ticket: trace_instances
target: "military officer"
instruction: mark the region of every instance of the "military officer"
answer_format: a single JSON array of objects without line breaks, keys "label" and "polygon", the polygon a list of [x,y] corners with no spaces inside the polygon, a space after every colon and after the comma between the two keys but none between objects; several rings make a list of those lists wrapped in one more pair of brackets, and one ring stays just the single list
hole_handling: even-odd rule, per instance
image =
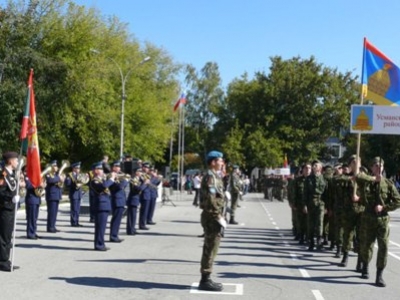
[{"label": "military officer", "polygon": [[[128,184],[127,178],[119,179],[117,178],[114,182],[110,187],[112,212],[112,218],[110,224],[110,242],[119,243],[124,240],[119,238],[119,231],[126,203],[126,196],[125,189]],[[117,174],[121,172],[121,162],[118,160],[112,163],[111,171]]]},{"label": "military officer", "polygon": [[359,173],[356,177],[356,181],[362,188],[364,192],[363,197],[354,196],[353,201],[357,202],[360,201],[365,208],[365,210],[361,217],[361,227],[360,231],[361,237],[361,243],[360,252],[363,263],[362,273],[361,277],[365,279],[369,279],[368,265],[372,258],[375,240],[377,240],[378,248],[376,267],[377,271],[375,284],[379,287],[385,287],[386,284],[382,277],[383,271],[387,263],[389,236],[389,223],[390,219],[388,212],[396,210],[400,207],[400,195],[393,182],[383,177],[382,173],[384,169],[384,161],[379,157],[375,157],[372,161],[371,167],[373,176],[366,175],[365,173]]},{"label": "military officer", "polygon": [[217,254],[220,242],[222,236],[221,232],[226,226],[226,221],[223,216],[222,212],[224,205],[224,195],[222,178],[217,174],[224,164],[222,152],[212,151],[207,154],[207,161],[208,169],[207,173],[202,180],[200,193],[202,213],[201,216],[201,222],[204,232],[204,242],[201,261],[201,279],[199,285],[199,290],[214,291],[222,291],[223,287],[222,285],[211,280],[210,275],[212,272],[214,260]]},{"label": "military officer", "polygon": [[67,175],[65,181],[65,186],[69,188],[70,212],[70,223],[72,227],[80,227],[84,226],[79,223],[80,205],[81,207],[82,190],[81,188],[82,184],[78,182],[78,176],[80,173],[81,162],[76,162],[71,164],[72,172]]},{"label": "military officer", "polygon": [[304,186],[306,178],[310,176],[312,168],[310,163],[304,163],[301,168],[301,175],[295,179],[294,188],[294,205],[296,213],[297,227],[297,232],[299,239],[299,244],[304,245],[307,235],[307,211],[304,210],[304,207],[306,207],[304,200]]},{"label": "military officer", "polygon": [[45,190],[46,192],[45,196],[47,208],[47,232],[54,233],[60,231],[56,227],[56,223],[59,205],[59,203],[62,197],[62,185],[64,181],[65,177],[64,175],[58,175],[58,169],[57,160],[54,160],[50,163],[52,170],[45,176],[46,184]]},{"label": "military officer", "polygon": [[[19,203],[19,195],[17,195],[17,180],[15,172],[17,168],[19,160],[18,159],[18,153],[14,152],[7,152],[3,154],[4,166],[0,168],[0,242],[0,271],[4,271],[8,272],[12,271],[10,259],[10,251],[12,247],[12,236],[14,228],[14,223],[16,203]],[[13,265],[13,270],[20,268]],[[22,187],[26,184],[20,183]]]},{"label": "military officer", "polygon": [[94,178],[90,183],[90,188],[93,189],[94,195],[95,222],[94,245],[94,249],[98,251],[106,251],[110,249],[105,246],[104,238],[107,224],[107,220],[109,213],[111,210],[111,204],[110,191],[109,189],[114,182],[116,177],[115,171],[110,173],[109,177],[104,177],[103,166],[103,162],[98,162],[93,165]]}]

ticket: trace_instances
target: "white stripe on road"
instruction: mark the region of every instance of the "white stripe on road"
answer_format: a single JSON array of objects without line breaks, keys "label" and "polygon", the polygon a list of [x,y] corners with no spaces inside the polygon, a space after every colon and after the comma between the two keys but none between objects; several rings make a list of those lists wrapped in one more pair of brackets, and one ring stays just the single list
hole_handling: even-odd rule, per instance
[{"label": "white stripe on road", "polygon": [[301,274],[304,278],[310,278],[310,275],[309,274],[305,269],[299,268],[299,270]]},{"label": "white stripe on road", "polygon": [[316,300],[324,300],[324,298],[319,290],[312,290],[312,292]]},{"label": "white stripe on road", "polygon": [[293,260],[297,260],[297,255],[293,253],[290,253],[290,257],[291,256]]}]

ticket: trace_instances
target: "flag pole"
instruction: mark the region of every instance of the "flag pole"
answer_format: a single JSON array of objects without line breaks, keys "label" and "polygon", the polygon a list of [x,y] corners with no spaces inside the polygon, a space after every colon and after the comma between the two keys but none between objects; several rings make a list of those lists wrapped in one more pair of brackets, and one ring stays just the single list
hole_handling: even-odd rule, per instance
[{"label": "flag pole", "polygon": [[185,155],[184,147],[185,143],[185,109],[183,105],[182,107],[182,139],[181,137],[182,147],[181,145],[182,156],[181,167],[182,177],[185,177],[185,184],[186,182],[186,178],[184,169]]},{"label": "flag pole", "polygon": [[178,196],[180,199],[180,195],[181,189],[182,181],[180,169],[181,153],[181,110],[179,110],[178,125],[178,144],[177,169],[178,176],[177,181],[177,186]]}]

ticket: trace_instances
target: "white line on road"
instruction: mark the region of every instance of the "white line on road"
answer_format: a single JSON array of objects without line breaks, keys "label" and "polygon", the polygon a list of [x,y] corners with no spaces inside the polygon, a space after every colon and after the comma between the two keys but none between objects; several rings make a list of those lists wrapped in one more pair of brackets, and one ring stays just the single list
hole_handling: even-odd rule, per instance
[{"label": "white line on road", "polygon": [[313,294],[316,299],[317,300],[324,300],[324,298],[319,290],[312,290],[312,292]]},{"label": "white line on road", "polygon": [[310,275],[309,274],[305,269],[299,268],[299,270],[301,274],[304,278],[310,278]]}]

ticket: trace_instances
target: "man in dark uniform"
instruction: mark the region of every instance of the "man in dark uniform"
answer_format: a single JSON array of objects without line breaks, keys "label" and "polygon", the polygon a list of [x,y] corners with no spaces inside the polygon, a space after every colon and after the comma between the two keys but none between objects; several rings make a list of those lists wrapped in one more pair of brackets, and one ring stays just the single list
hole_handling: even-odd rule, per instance
[{"label": "man in dark uniform", "polygon": [[[15,209],[16,205],[19,201],[19,195],[17,195],[17,180],[15,172],[18,166],[18,153],[14,152],[7,152],[3,154],[4,167],[1,167],[0,176],[0,271],[10,272],[12,268],[10,260],[10,253],[12,246],[12,236],[14,228]],[[13,265],[13,270],[20,268]]]},{"label": "man in dark uniform", "polygon": [[93,165],[94,177],[90,183],[90,187],[94,192],[95,223],[94,244],[94,249],[100,251],[106,251],[110,249],[105,246],[104,238],[107,224],[107,220],[109,213],[111,210],[111,201],[109,188],[115,182],[116,172],[111,172],[109,178],[104,178],[103,167],[102,161]]},{"label": "man in dark uniform", "polygon": [[201,263],[201,279],[199,285],[199,290],[214,291],[222,291],[223,287],[222,284],[212,281],[210,277],[212,271],[214,260],[217,254],[220,242],[222,236],[221,232],[226,226],[226,221],[223,216],[224,198],[223,184],[222,179],[218,173],[221,169],[224,163],[222,153],[217,151],[210,151],[207,156],[207,161],[208,169],[207,173],[202,180],[200,193],[202,213],[201,216],[201,223],[205,234]]},{"label": "man in dark uniform", "polygon": [[130,181],[130,190],[127,201],[127,225],[126,229],[127,235],[135,235],[138,233],[135,228],[137,219],[137,209],[140,204],[140,196],[142,188],[144,188],[141,181],[141,169],[136,169],[135,173],[133,177]]},{"label": "man in dark uniform", "polygon": [[240,195],[242,188],[240,181],[241,182],[239,175],[239,166],[237,165],[233,165],[233,168],[229,178],[230,182],[231,203],[230,217],[229,224],[236,225],[238,225],[238,223],[235,219],[235,214],[238,204],[239,195]]},{"label": "man in dark uniform", "polygon": [[27,238],[35,240],[39,238],[37,234],[37,224],[39,209],[41,202],[41,194],[42,188],[40,187],[35,188],[30,181],[28,177],[25,177],[26,189],[25,203],[26,213],[27,226],[26,230]]},{"label": "man in dark uniform", "polygon": [[142,170],[143,172],[141,180],[142,182],[142,190],[140,200],[139,224],[139,229],[144,230],[149,230],[149,227],[145,226],[147,225],[147,217],[152,195],[151,194],[151,189],[150,185],[151,185],[150,179],[151,177],[149,173],[150,165],[150,163],[146,162],[142,164]]},{"label": "man in dark uniform", "polygon": [[60,231],[56,227],[56,222],[58,211],[59,203],[62,197],[62,184],[65,178],[63,175],[59,176],[58,171],[57,161],[53,160],[51,163],[52,170],[46,175],[46,193],[45,197],[47,206],[47,232],[54,233]]},{"label": "man in dark uniform", "polygon": [[151,167],[150,172],[150,176],[151,176],[150,180],[151,186],[150,184],[151,190],[151,200],[149,204],[149,206],[147,218],[147,224],[150,225],[154,225],[156,224],[153,220],[157,200],[158,196],[158,186],[161,182],[160,178],[157,173],[157,172],[158,171]]},{"label": "man in dark uniform", "polygon": [[[124,240],[119,238],[119,231],[126,203],[126,198],[125,189],[128,184],[128,180],[125,178],[117,178],[114,183],[110,186],[111,198],[112,214],[112,218],[110,224],[110,242],[119,243]],[[112,167],[112,172],[117,173],[115,174],[121,173],[121,163],[119,160],[113,162]]]},{"label": "man in dark uniform", "polygon": [[68,174],[65,180],[65,184],[69,189],[70,211],[70,223],[72,227],[80,227],[84,226],[80,224],[79,221],[80,208],[82,195],[82,190],[81,188],[82,184],[78,182],[78,176],[80,173],[80,167],[81,163],[79,162],[71,164],[72,172]]}]

